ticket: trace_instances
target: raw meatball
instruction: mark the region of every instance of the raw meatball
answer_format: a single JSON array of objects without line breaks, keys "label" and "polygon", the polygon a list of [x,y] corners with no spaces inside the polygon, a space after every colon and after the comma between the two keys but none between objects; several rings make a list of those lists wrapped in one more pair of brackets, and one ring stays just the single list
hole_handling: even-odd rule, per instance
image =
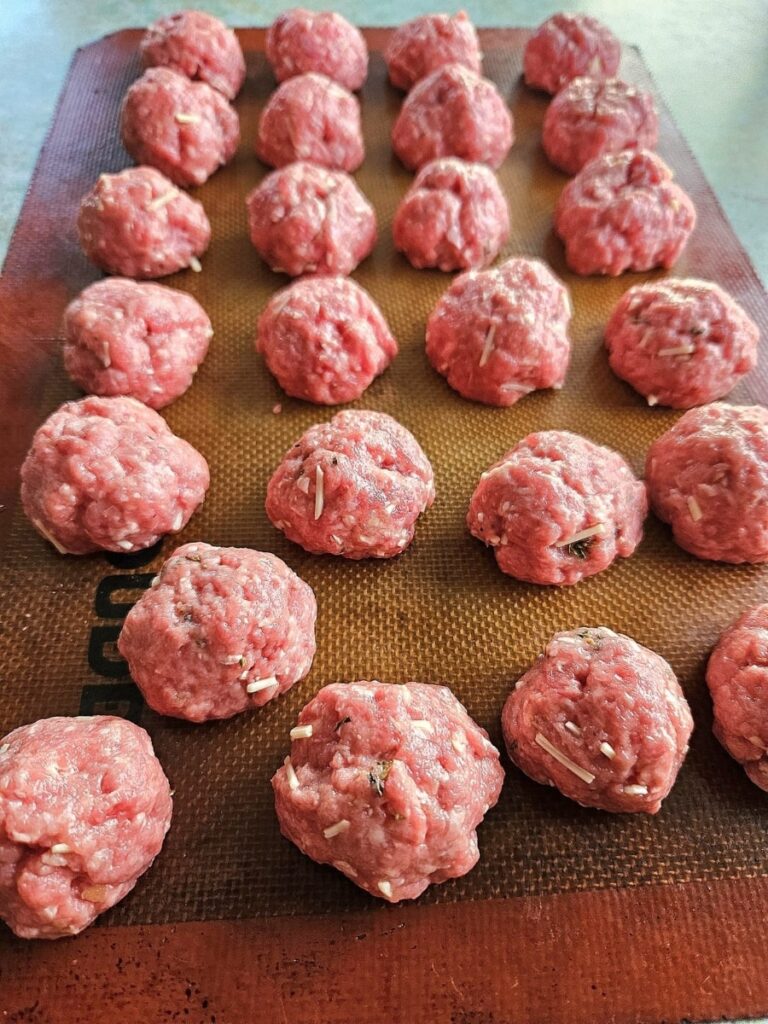
[{"label": "raw meatball", "polygon": [[203,82],[195,82],[167,68],[151,68],[128,89],[122,105],[120,128],[124,146],[137,163],[154,166],[179,186],[201,185],[221,166],[230,161],[237,149],[240,133],[238,116],[224,97],[215,89]]},{"label": "raw meatball", "polygon": [[342,411],[329,422],[312,426],[290,449],[267,485],[266,512],[272,523],[290,539],[311,553],[340,555],[352,559],[392,557],[401,553],[412,542],[417,518],[434,502],[434,478],[431,464],[412,434],[389,415],[371,411]]},{"label": "raw meatball", "polygon": [[458,277],[440,299],[427,324],[426,351],[432,364],[463,397],[498,406],[509,406],[536,389],[562,387],[569,362],[571,348],[568,332],[572,308],[567,290],[542,261],[514,257],[489,271],[469,273]]},{"label": "raw meatball", "polygon": [[271,173],[247,197],[251,242],[273,271],[296,276],[308,274],[347,275],[373,250],[376,239],[376,216],[373,208],[348,174],[319,167],[309,162],[297,162]]},{"label": "raw meatball", "polygon": [[81,203],[77,224],[81,246],[86,254],[95,264],[108,273],[137,278],[160,277],[188,267],[200,270],[198,258],[205,252],[210,242],[211,228],[202,204],[177,188],[167,177],[152,167],[136,167],[114,174],[102,174]]},{"label": "raw meatball", "polygon": [[167,405],[186,391],[206,354],[213,331],[208,315],[191,295],[153,283],[140,283],[124,278],[106,278],[90,285],[71,302],[65,311],[63,323],[64,335],[63,358],[67,374],[86,392],[104,396],[127,395],[157,409]]},{"label": "raw meatball", "polygon": [[331,864],[368,893],[393,903],[418,897],[429,885],[462,876],[473,868],[479,857],[476,829],[499,796],[504,776],[496,749],[447,687],[420,683],[393,684],[360,682],[325,686],[300,714],[298,726],[291,731],[291,755],[271,780],[282,834],[316,862]]},{"label": "raw meatball", "polygon": [[298,160],[306,160],[321,166],[350,172],[356,170],[363,162],[364,152],[359,101],[353,94],[323,74],[307,73],[287,80],[272,95],[261,116],[256,147],[257,154],[264,163],[278,168]]},{"label": "raw meatball", "polygon": [[0,916],[19,937],[53,939],[77,934],[129,893],[160,851],[171,820],[172,804],[169,784],[145,730],[119,717],[52,717],[16,729],[0,741]]},{"label": "raw meatball", "polygon": [[722,403],[714,403],[685,413],[674,426],[655,441],[649,449],[646,467],[646,478],[653,509],[660,518],[671,525],[674,538],[680,546],[700,558],[735,563],[762,563],[768,561],[768,411],[761,406],[733,406]]},{"label": "raw meatball", "polygon": [[417,82],[435,70],[447,64],[459,64],[478,74],[482,71],[482,57],[475,27],[465,12],[461,11],[452,17],[447,14],[432,14],[415,18],[398,27],[393,33],[384,53],[390,80],[395,87],[407,91]]},{"label": "raw meatball", "polygon": [[768,791],[768,605],[762,604],[747,611],[721,636],[709,660],[706,677],[714,705],[714,734],[731,756],[742,765],[750,780],[762,789]]},{"label": "raw meatball", "polygon": [[506,201],[493,172],[483,164],[466,162],[457,158],[444,158],[425,165],[398,207],[393,224],[394,244],[417,269],[436,267],[444,271],[484,267],[492,261],[509,237],[509,215]]},{"label": "raw meatball", "polygon": [[62,405],[37,431],[21,470],[21,497],[26,514],[41,534],[62,554],[85,554],[101,549],[124,552],[148,548],[166,534],[180,531],[203,500],[210,481],[206,459],[186,441],[174,435],[160,415],[131,397],[88,397]]},{"label": "raw meatball", "polygon": [[192,79],[205,82],[231,100],[237,95],[245,80],[246,68],[242,50],[234,32],[212,15],[198,11],[181,11],[161,18],[149,26],[140,43],[141,56],[145,66],[166,66]]},{"label": "raw meatball", "polygon": [[392,131],[392,145],[397,156],[408,169],[415,170],[438,157],[453,156],[499,168],[513,143],[513,124],[511,115],[493,83],[458,64],[449,64],[438,69],[420,81],[406,97]]},{"label": "raw meatball", "polygon": [[577,14],[559,13],[552,16],[537,29],[526,45],[524,53],[524,78],[529,86],[554,94],[576,77],[588,75],[594,78],[610,78],[617,72],[621,57],[621,44],[609,29],[593,17]]},{"label": "raw meatball", "polygon": [[615,307],[606,329],[605,341],[611,367],[617,375],[630,383],[650,404],[686,408],[711,402],[726,395],[756,365],[759,329],[729,294],[711,282],[692,280],[668,280],[634,286],[627,291]]},{"label": "raw meatball", "polygon": [[201,542],[180,546],[164,564],[158,577],[128,613],[117,645],[145,699],[156,712],[197,722],[226,718],[264,704],[283,693],[309,672],[315,652],[316,601],[312,589],[275,555],[250,549],[215,547]]},{"label": "raw meatball", "polygon": [[507,574],[532,583],[562,585],[574,584],[605,569],[618,557],[630,557],[640,542],[648,505],[645,487],[619,453],[567,431],[552,430],[530,434],[483,474],[471,500],[466,522],[471,533],[493,549],[499,568]]},{"label": "raw meatball", "polygon": [[672,668],[663,658],[627,637],[600,626],[556,634],[533,666],[519,680],[503,707],[502,728],[509,756],[528,776],[540,783],[552,785],[581,805],[614,812],[656,813],[671,789],[687,752],[693,725],[690,709]]},{"label": "raw meatball", "polygon": [[550,162],[568,174],[575,174],[590,161],[608,152],[618,152],[625,149],[654,148],[658,137],[658,119],[654,100],[651,94],[617,79],[602,80],[591,77],[581,77],[573,80],[552,100],[545,115],[542,136],[543,147]]},{"label": "raw meatball", "polygon": [[696,222],[695,209],[688,195],[672,181],[672,172],[656,154],[646,150],[626,150],[616,154],[609,153],[590,162],[568,184],[560,195],[555,212],[555,230],[565,244],[567,263],[572,270],[580,275],[597,274],[618,275],[627,270],[644,271],[659,267],[670,267],[680,255]]},{"label": "raw meatball", "polygon": [[350,279],[342,277],[301,279],[273,296],[259,320],[256,348],[264,357],[270,371],[289,395],[320,404],[333,405],[358,399],[374,379],[383,372],[397,353],[397,344],[381,311],[367,292]]},{"label": "raw meatball", "polygon": [[317,72],[325,75],[352,91],[358,90],[366,79],[368,68],[368,50],[361,32],[338,13],[310,11],[302,8],[295,8],[281,13],[266,32],[266,54],[278,82],[308,72]]}]

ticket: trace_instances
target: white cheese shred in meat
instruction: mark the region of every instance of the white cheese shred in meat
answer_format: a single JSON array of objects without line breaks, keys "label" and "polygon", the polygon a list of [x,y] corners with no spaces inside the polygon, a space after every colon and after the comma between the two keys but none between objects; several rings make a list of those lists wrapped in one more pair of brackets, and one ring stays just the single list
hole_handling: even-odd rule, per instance
[{"label": "white cheese shred in meat", "polygon": [[289,788],[292,790],[297,790],[300,786],[299,780],[291,761],[289,757],[286,757],[284,761]]},{"label": "white cheese shred in meat", "polygon": [[496,323],[489,325],[486,335],[483,348],[478,365],[481,368],[485,366],[490,357],[494,347],[494,340],[496,329]]},{"label": "white cheese shred in meat", "polygon": [[202,266],[199,260],[194,256],[192,256],[189,261],[189,268],[194,272],[199,274],[202,270]]},{"label": "white cheese shred in meat", "polygon": [[343,819],[324,829],[323,834],[324,838],[330,839],[346,831],[350,828],[350,821],[346,819]]},{"label": "white cheese shred in meat", "polygon": [[536,733],[535,742],[563,766],[589,785],[593,783],[595,779],[595,775],[582,768],[565,755],[540,733]]},{"label": "white cheese shred in meat", "polygon": [[577,542],[588,539],[594,536],[602,536],[606,531],[605,523],[597,523],[563,540],[556,542],[554,546],[558,548],[568,546]]},{"label": "white cheese shred in meat", "polygon": [[249,682],[246,686],[246,692],[249,694],[253,694],[270,688],[278,684],[278,680],[273,676]]},{"label": "white cheese shred in meat", "polygon": [[384,896],[391,899],[392,893],[392,887],[390,882],[386,880],[382,880],[377,883],[377,887]]},{"label": "white cheese shred in meat", "polygon": [[177,111],[174,116],[177,123],[182,124],[198,124],[200,121],[200,116],[196,114],[188,113]]},{"label": "white cheese shred in meat", "polygon": [[604,741],[600,745],[600,752],[609,759],[612,760],[616,757],[616,752],[614,748],[608,743]]},{"label": "white cheese shred in meat", "polygon": [[291,740],[310,738],[313,733],[313,726],[310,724],[306,725],[300,725],[291,729],[290,734]]},{"label": "white cheese shred in meat", "polygon": [[690,514],[693,521],[697,522],[702,518],[703,514],[700,506],[697,500],[694,496],[689,496],[687,499],[687,503]]},{"label": "white cheese shred in meat", "polygon": [[314,519],[318,520],[322,514],[324,506],[324,475],[322,467],[318,465],[316,468],[315,479],[315,494]]},{"label": "white cheese shred in meat", "polygon": [[177,189],[171,189],[151,201],[148,206],[149,210],[154,212],[160,209],[172,201],[180,195],[180,191]]}]

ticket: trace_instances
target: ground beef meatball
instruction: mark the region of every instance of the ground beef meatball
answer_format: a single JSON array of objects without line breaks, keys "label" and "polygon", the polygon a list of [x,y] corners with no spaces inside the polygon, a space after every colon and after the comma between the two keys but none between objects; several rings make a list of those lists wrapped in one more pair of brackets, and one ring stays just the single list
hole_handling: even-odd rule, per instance
[{"label": "ground beef meatball", "polygon": [[539,26],[526,45],[524,53],[524,76],[527,85],[554,94],[575,78],[586,75],[596,78],[610,78],[617,73],[621,57],[621,44],[609,29],[594,18],[579,14],[557,13]]},{"label": "ground beef meatball", "polygon": [[513,124],[511,114],[493,83],[458,64],[450,64],[439,68],[420,81],[406,97],[392,131],[392,144],[396,155],[409,170],[417,170],[434,159],[445,156],[456,156],[468,161],[484,163],[497,169],[504,160],[513,142]]},{"label": "ground beef meatball", "polygon": [[768,561],[768,410],[760,406],[732,406],[721,402],[687,412],[651,445],[647,456],[646,477],[653,510],[664,521],[671,525],[675,541],[686,550],[700,558],[733,563],[762,563]]},{"label": "ground beef meatball", "polygon": [[447,64],[459,64],[480,75],[482,68],[482,56],[475,27],[466,13],[462,11],[453,16],[446,14],[433,14],[417,17],[401,25],[393,32],[384,54],[390,80],[395,87],[407,91],[415,84],[435,70]]},{"label": "ground beef meatball", "polygon": [[571,347],[568,332],[572,308],[567,290],[542,261],[514,257],[489,271],[469,273],[458,277],[440,299],[427,324],[426,351],[432,364],[463,397],[496,406],[509,406],[536,389],[562,387],[569,362]]},{"label": "ground beef meatball", "polygon": [[128,613],[117,645],[147,703],[158,713],[197,722],[226,718],[263,705],[286,691],[309,672],[315,651],[316,602],[312,589],[275,555],[250,549],[216,547],[203,543],[191,543],[178,548],[163,566],[158,577]]},{"label": "ground beef meatball", "polygon": [[351,172],[363,163],[364,149],[359,101],[353,94],[326,76],[313,72],[287,79],[271,96],[260,118],[256,149],[258,157],[269,166],[281,167],[298,160],[305,160],[324,167]]},{"label": "ground beef meatball", "polygon": [[617,79],[604,80],[590,77],[574,78],[549,104],[543,123],[542,144],[549,161],[567,174],[575,174],[590,161],[606,153],[639,148],[653,149],[658,139],[658,119],[654,100],[651,94]]},{"label": "ground beef meatball", "polygon": [[708,403],[724,396],[756,365],[759,330],[736,301],[715,284],[705,281],[672,279],[634,286],[625,293],[614,309],[606,329],[605,340],[611,367],[617,375],[630,383],[650,404],[686,408]]},{"label": "ground beef meatball", "polygon": [[300,714],[297,727],[291,730],[291,754],[272,779],[281,833],[315,861],[332,865],[371,895],[393,902],[418,897],[429,885],[467,874],[479,859],[476,830],[489,808],[497,802],[504,778],[497,750],[447,687],[420,683],[393,684],[360,682],[325,686]]},{"label": "ground beef meatball", "polygon": [[714,704],[714,734],[731,756],[741,764],[751,781],[768,792],[768,604],[762,604],[748,610],[721,636],[708,662],[706,679]]},{"label": "ground beef meatball", "polygon": [[435,493],[432,466],[413,435],[389,415],[371,411],[342,411],[329,422],[312,426],[289,450],[272,477],[267,488],[266,511],[274,526],[310,553],[339,555],[351,559],[395,557],[412,543],[418,516],[433,503]]},{"label": "ground beef meatball", "polygon": [[696,222],[695,208],[688,195],[672,181],[672,172],[657,155],[646,150],[625,150],[617,154],[609,153],[588,163],[563,190],[556,206],[554,224],[556,232],[564,242],[568,266],[578,275],[603,274],[616,276],[628,270],[645,271],[658,267],[670,267],[680,255]]},{"label": "ground beef meatball", "polygon": [[672,668],[663,658],[627,637],[602,627],[557,633],[528,672],[519,679],[502,712],[502,728],[509,756],[528,776],[540,783],[552,785],[580,805],[609,811],[657,813],[671,789],[687,752],[693,725],[690,709]]},{"label": "ground beef meatball", "polygon": [[122,104],[120,127],[124,146],[137,163],[154,166],[179,186],[201,185],[220,167],[229,162],[237,150],[240,132],[238,116],[226,99],[215,89],[203,82],[195,82],[167,68],[150,68],[128,90]]},{"label": "ground beef meatball", "polygon": [[200,271],[199,257],[205,252],[210,242],[211,228],[202,204],[177,188],[167,177],[152,167],[136,167],[114,174],[102,174],[81,203],[77,224],[81,246],[86,254],[95,264],[108,273],[135,278],[157,278],[189,267]]},{"label": "ground beef meatball", "polygon": [[397,344],[381,311],[367,292],[348,277],[320,277],[300,280],[275,294],[260,317],[255,348],[263,355],[270,371],[289,395],[320,404],[333,405],[358,399],[374,379],[383,372],[397,353]]},{"label": "ground beef meatball", "polygon": [[377,232],[375,210],[348,174],[319,167],[304,161],[291,164],[268,175],[247,197],[251,242],[273,271],[298,276],[306,274],[347,275],[372,252]]},{"label": "ground beef meatball", "polygon": [[509,215],[506,201],[494,173],[483,164],[466,162],[457,158],[443,158],[424,165],[398,207],[393,224],[394,244],[417,269],[434,267],[447,272],[486,266],[495,258],[509,236]]},{"label": "ground beef meatball", "polygon": [[161,415],[130,397],[88,397],[62,405],[37,431],[21,470],[21,496],[25,512],[39,532],[62,554],[84,554],[103,549],[127,553],[149,547],[166,534],[180,531],[203,500],[209,484],[209,471],[205,458],[185,441],[173,434]]},{"label": "ground beef meatball", "polygon": [[364,82],[368,72],[368,50],[361,32],[338,13],[309,11],[303,8],[294,8],[280,14],[267,31],[266,54],[278,82],[309,72],[317,72],[327,76],[352,91],[358,90]]},{"label": "ground beef meatball", "polygon": [[90,285],[68,305],[63,318],[64,341],[63,356],[66,372],[85,392],[105,396],[123,395],[135,398],[155,409],[164,407],[187,390],[197,369],[206,355],[213,330],[207,314],[191,295],[161,285],[122,278],[106,278]]},{"label": "ground beef meatball", "polygon": [[141,56],[145,66],[166,66],[194,80],[206,82],[230,100],[236,96],[245,81],[246,68],[242,50],[234,32],[212,15],[198,11],[181,11],[161,18],[149,26],[140,43]]},{"label": "ground beef meatball", "polygon": [[493,549],[499,568],[506,574],[531,583],[562,585],[574,584],[607,568],[618,557],[630,557],[640,542],[648,505],[646,490],[619,453],[567,431],[552,430],[530,434],[482,475],[471,501],[466,522],[471,533]]},{"label": "ground beef meatball", "polygon": [[160,851],[171,820],[172,804],[169,784],[145,730],[119,717],[52,717],[16,729],[0,741],[0,916],[19,937],[53,939],[77,934],[129,893]]}]

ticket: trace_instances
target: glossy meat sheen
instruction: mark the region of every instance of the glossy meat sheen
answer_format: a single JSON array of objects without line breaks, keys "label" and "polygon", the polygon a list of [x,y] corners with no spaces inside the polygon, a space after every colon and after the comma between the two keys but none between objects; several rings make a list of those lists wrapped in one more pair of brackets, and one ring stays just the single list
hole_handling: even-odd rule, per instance
[{"label": "glossy meat sheen", "polygon": [[261,115],[255,152],[269,166],[281,167],[298,160],[306,160],[323,167],[352,172],[363,163],[364,151],[359,100],[350,92],[323,74],[307,73],[286,80],[271,96]]},{"label": "glossy meat sheen", "polygon": [[658,438],[649,449],[646,466],[646,479],[654,512],[671,526],[676,543],[697,557],[733,563],[762,563],[768,561],[768,411],[761,406],[733,406],[722,403],[715,403],[686,412],[672,428]]},{"label": "glossy meat sheen", "polygon": [[371,895],[393,902],[416,898],[431,884],[467,874],[479,858],[476,829],[499,796],[504,774],[495,748],[447,687],[420,683],[394,684],[360,682],[327,686],[299,713],[299,726],[312,727],[311,737],[293,740],[290,756],[272,778],[276,809],[282,833],[314,861],[331,864]]},{"label": "glossy meat sheen", "polygon": [[198,11],[181,11],[161,18],[150,25],[140,42],[140,53],[145,66],[166,66],[192,79],[205,82],[231,100],[237,95],[245,79],[246,68],[242,50],[234,32],[218,19],[209,14]]},{"label": "glossy meat sheen", "polygon": [[226,718],[263,705],[283,693],[309,672],[315,651],[316,602],[312,589],[275,555],[244,548],[215,547],[200,542],[180,546],[164,564],[158,577],[128,613],[117,645],[147,703],[158,713],[198,722]]},{"label": "glossy meat sheen", "polygon": [[588,163],[564,189],[557,202],[554,221],[555,230],[565,244],[566,260],[570,268],[579,275],[602,274],[616,276],[628,270],[642,271],[674,265],[695,225],[696,215],[693,203],[685,192],[672,181],[672,172],[657,155],[646,150],[626,150],[616,154],[608,153]]},{"label": "glossy meat sheen", "polygon": [[79,933],[129,892],[160,851],[171,821],[172,805],[169,785],[146,731],[121,718],[98,716],[73,718],[50,718],[20,727],[0,741],[0,916],[19,937],[54,939]]},{"label": "glossy meat sheen", "polygon": [[482,475],[470,503],[466,522],[472,534],[492,548],[498,565],[502,572],[531,583],[561,585],[574,584],[605,569],[618,557],[630,557],[640,542],[648,505],[645,484],[637,479],[621,454],[568,431],[551,430],[529,435]]},{"label": "glossy meat sheen", "polygon": [[359,398],[377,375],[383,372],[397,353],[397,344],[383,315],[369,294],[352,280],[344,277],[320,277],[300,280],[275,294],[259,318],[256,348],[264,357],[270,371],[289,395],[320,404],[335,405]]},{"label": "glossy meat sheen", "polygon": [[529,86],[554,94],[575,78],[586,74],[596,78],[610,78],[617,73],[621,57],[621,44],[609,29],[595,18],[579,14],[557,13],[543,23],[529,40],[524,51],[524,78]]},{"label": "glossy meat sheen", "polygon": [[568,291],[542,261],[514,257],[495,268],[479,273],[469,273],[457,278],[441,298],[427,323],[426,352],[432,364],[463,397],[497,406],[509,406],[536,389],[562,387],[570,358],[569,324],[572,310]]},{"label": "glossy meat sheen", "polygon": [[[672,668],[663,658],[627,637],[600,626],[556,634],[536,662],[518,682],[504,705],[501,723],[509,757],[536,782],[556,786],[562,794],[584,806],[615,812],[642,812],[655,814],[673,786],[687,751],[693,724],[690,709]],[[562,755],[559,760],[549,747]],[[564,757],[572,767],[562,763]]]},{"label": "glossy meat sheen", "polygon": [[135,278],[156,278],[193,266],[209,246],[211,227],[202,204],[177,188],[167,177],[152,167],[136,167],[114,174],[102,174],[81,203],[77,224],[81,246],[88,257],[99,267],[109,273]]},{"label": "glossy meat sheen", "polygon": [[568,174],[575,174],[590,161],[608,152],[618,152],[624,149],[654,148],[658,137],[658,119],[653,95],[617,79],[604,80],[590,77],[580,77],[573,80],[557,94],[547,108],[542,129],[542,142],[544,150],[551,163]]},{"label": "glossy meat sheen", "polygon": [[37,431],[21,470],[21,498],[25,512],[38,531],[62,553],[85,554],[101,549],[125,552],[148,548],[164,535],[180,531],[203,500],[209,484],[209,471],[205,458],[187,442],[174,435],[158,413],[129,397],[102,398],[94,396],[63,404]]},{"label": "glossy meat sheen", "polygon": [[140,283],[124,278],[107,278],[91,284],[71,302],[65,311],[63,322],[64,337],[63,358],[67,374],[87,393],[109,396],[123,395],[135,398],[155,409],[162,408],[186,391],[206,354],[213,331],[210,320],[200,305],[191,295],[154,283]]},{"label": "glossy meat sheen", "polygon": [[446,271],[484,267],[492,261],[509,237],[509,214],[506,201],[494,173],[483,164],[466,162],[457,158],[444,158],[425,164],[398,207],[393,224],[394,244],[417,269],[433,267]]},{"label": "glossy meat sheen", "polygon": [[482,72],[482,56],[476,30],[466,12],[462,11],[453,16],[446,14],[431,14],[418,17],[406,22],[394,30],[384,54],[391,83],[397,88],[407,91],[416,83],[438,68],[448,64],[459,64],[478,74]]},{"label": "glossy meat sheen", "polygon": [[748,610],[722,634],[709,659],[706,678],[714,705],[714,734],[731,756],[742,765],[750,780],[762,789],[768,791],[768,605],[762,604]]},{"label": "glossy meat sheen", "polygon": [[334,12],[316,12],[301,8],[294,8],[280,14],[267,31],[266,54],[278,82],[309,72],[317,72],[325,75],[352,91],[358,90],[364,82],[368,72],[368,50],[361,32],[341,15]]},{"label": "glossy meat sheen", "polygon": [[392,557],[401,553],[412,542],[418,516],[433,503],[435,494],[432,466],[413,435],[389,415],[370,411],[342,411],[329,422],[312,426],[288,451],[269,482],[265,509],[272,523],[290,539],[311,553],[340,555],[351,559]]},{"label": "glossy meat sheen", "polygon": [[127,90],[121,109],[120,130],[124,146],[137,163],[155,167],[176,184],[183,187],[201,185],[220,167],[229,162],[236,152],[240,136],[239,119],[234,109],[219,92],[204,82],[195,82],[168,68],[151,68]]},{"label": "glossy meat sheen", "polygon": [[372,251],[376,239],[376,216],[373,207],[348,174],[319,167],[307,162],[297,162],[271,173],[247,197],[251,242],[273,271],[298,276],[306,274],[347,275]]},{"label": "glossy meat sheen", "polygon": [[715,284],[706,281],[669,279],[635,286],[627,291],[616,305],[606,328],[605,341],[612,370],[631,385],[652,404],[688,408],[721,399],[756,365],[759,334],[757,326],[731,296]]},{"label": "glossy meat sheen", "polygon": [[419,82],[405,99],[392,131],[392,144],[396,155],[409,170],[417,170],[437,157],[456,156],[468,161],[484,163],[495,169],[505,160],[513,141],[513,124],[511,114],[493,83],[458,64],[449,64],[437,69]]}]

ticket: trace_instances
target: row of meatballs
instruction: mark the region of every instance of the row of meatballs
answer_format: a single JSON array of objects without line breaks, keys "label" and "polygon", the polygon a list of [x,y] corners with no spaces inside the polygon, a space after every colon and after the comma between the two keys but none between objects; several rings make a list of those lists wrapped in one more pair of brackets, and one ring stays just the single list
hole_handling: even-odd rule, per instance
[{"label": "row of meatballs", "polygon": [[[429,885],[466,874],[479,860],[476,828],[499,797],[504,777],[497,749],[446,686],[420,683],[386,684],[375,681],[326,685],[304,708],[290,734],[291,750],[272,780],[281,832],[317,863],[332,865],[365,891],[391,902],[418,897]],[[98,717],[45,719],[16,729],[0,742],[0,915],[19,937],[53,939],[79,933],[129,892],[160,851],[172,818],[171,788],[145,730],[123,719]],[[529,776],[585,806],[611,811],[656,813],[672,787],[687,752],[694,720],[674,672],[663,658],[627,637],[600,626],[556,634],[533,666],[517,681],[502,710],[502,730],[509,757]],[[166,561],[154,587],[130,611],[120,640],[122,650],[142,666],[136,677],[150,703],[166,713],[180,714],[167,696],[184,688],[192,709],[207,695],[233,711],[228,695],[238,689],[262,704],[307,672],[314,650],[314,597],[311,590],[274,556],[250,550],[187,544]],[[756,784],[768,790],[768,714],[754,694],[760,684],[765,693],[768,605],[747,611],[721,638],[710,659],[706,677],[714,702],[715,734]],[[254,661],[266,678],[243,684]]]}]

